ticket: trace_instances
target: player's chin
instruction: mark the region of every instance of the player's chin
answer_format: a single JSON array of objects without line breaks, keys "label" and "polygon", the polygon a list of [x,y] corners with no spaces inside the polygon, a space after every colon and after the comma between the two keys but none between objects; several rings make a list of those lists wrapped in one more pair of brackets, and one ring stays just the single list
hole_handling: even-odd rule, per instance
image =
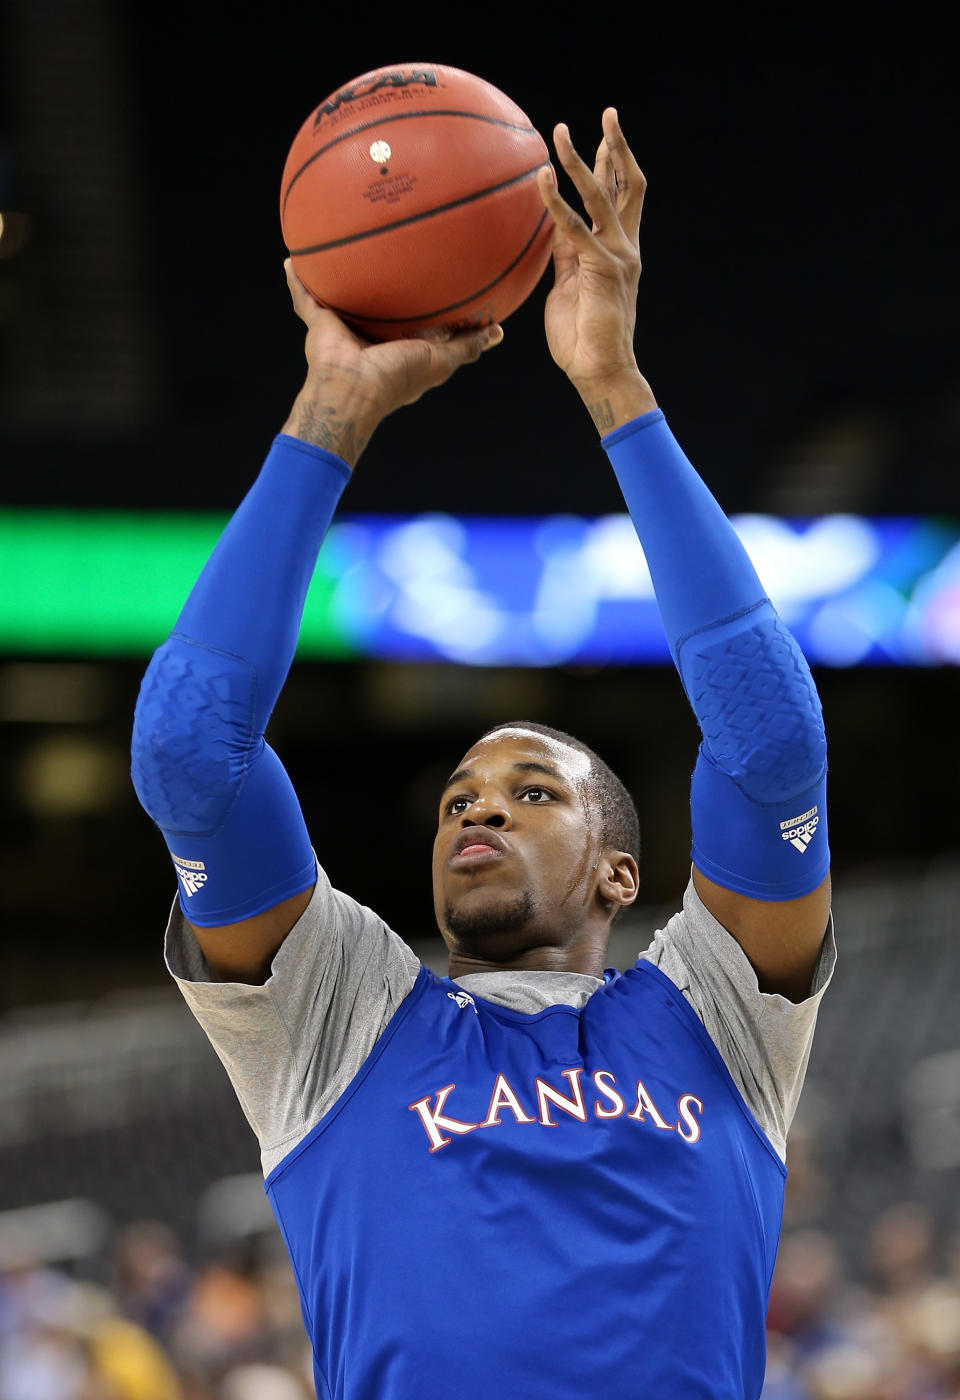
[{"label": "player's chin", "polygon": [[445,917],[450,914],[455,918],[467,918],[482,911],[494,911],[500,908],[507,909],[516,901],[519,892],[514,882],[498,878],[500,871],[488,869],[478,878],[464,878],[458,872],[450,871],[442,883],[440,905]]},{"label": "player's chin", "polygon": [[537,909],[532,893],[527,889],[510,893],[488,887],[477,887],[453,899],[447,897],[442,910],[442,926],[453,941],[462,948],[481,944],[488,947],[510,938],[527,929],[535,921]]}]

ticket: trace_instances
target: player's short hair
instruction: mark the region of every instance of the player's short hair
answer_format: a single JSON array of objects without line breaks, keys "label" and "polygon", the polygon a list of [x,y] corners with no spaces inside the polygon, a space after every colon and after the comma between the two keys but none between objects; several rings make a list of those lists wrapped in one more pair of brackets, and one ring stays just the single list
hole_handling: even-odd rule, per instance
[{"label": "player's short hair", "polygon": [[531,731],[567,745],[585,754],[590,759],[590,782],[601,817],[601,840],[604,845],[630,854],[640,863],[641,839],[638,814],[634,800],[623,782],[594,750],[583,741],[559,729],[536,722],[524,720],[518,720],[498,724],[480,736],[486,738],[506,729],[521,729]]}]

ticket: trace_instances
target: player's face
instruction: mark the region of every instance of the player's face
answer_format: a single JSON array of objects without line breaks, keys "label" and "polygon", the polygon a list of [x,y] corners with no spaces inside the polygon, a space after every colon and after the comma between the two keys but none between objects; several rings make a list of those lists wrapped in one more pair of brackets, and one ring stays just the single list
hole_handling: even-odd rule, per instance
[{"label": "player's face", "polygon": [[551,738],[512,728],[480,741],[470,749],[442,793],[433,860],[434,908],[443,937],[452,952],[494,961],[520,960],[525,952],[547,946],[561,948],[572,942],[597,912],[596,865],[600,855],[600,820],[590,797],[590,761],[585,754]]}]

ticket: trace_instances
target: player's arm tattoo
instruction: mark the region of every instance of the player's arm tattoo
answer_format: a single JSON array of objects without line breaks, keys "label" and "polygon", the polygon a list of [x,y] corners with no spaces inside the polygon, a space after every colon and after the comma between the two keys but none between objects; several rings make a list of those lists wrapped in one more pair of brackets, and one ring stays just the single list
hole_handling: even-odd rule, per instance
[{"label": "player's arm tattoo", "polygon": [[586,405],[598,432],[608,431],[615,426],[616,419],[609,397]]},{"label": "player's arm tattoo", "polygon": [[352,466],[356,463],[369,439],[360,434],[353,419],[338,417],[339,409],[334,405],[302,403],[297,405],[295,417],[295,435],[312,444],[340,457]]}]

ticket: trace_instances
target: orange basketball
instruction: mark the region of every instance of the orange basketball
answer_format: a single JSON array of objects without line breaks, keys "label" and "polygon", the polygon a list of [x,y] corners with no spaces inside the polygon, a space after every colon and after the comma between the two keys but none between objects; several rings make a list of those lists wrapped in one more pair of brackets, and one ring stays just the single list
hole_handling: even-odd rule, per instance
[{"label": "orange basketball", "polygon": [[523,111],[499,89],[475,75],[439,64],[409,63],[371,71],[339,88],[309,116],[291,144],[282,176],[280,209],[283,237],[298,275],[311,293],[365,336],[378,340],[435,333],[503,321],[530,295],[549,262],[553,224],[542,203],[534,176],[550,158],[544,141]]}]

